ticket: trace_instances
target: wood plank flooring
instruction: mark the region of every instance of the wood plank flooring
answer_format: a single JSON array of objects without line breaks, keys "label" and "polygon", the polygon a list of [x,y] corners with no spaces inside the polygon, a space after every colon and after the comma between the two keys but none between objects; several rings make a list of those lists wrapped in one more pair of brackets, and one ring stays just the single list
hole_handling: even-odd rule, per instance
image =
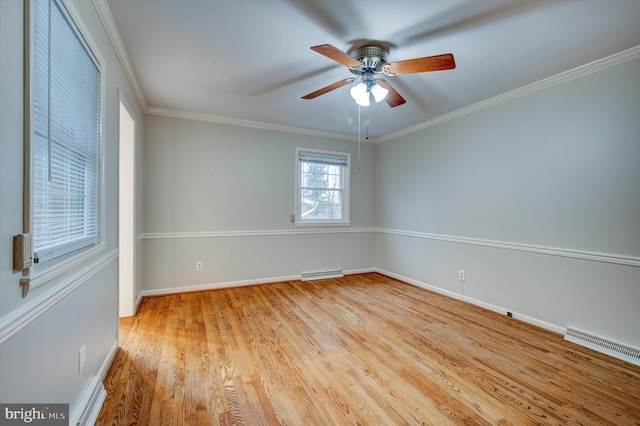
[{"label": "wood plank flooring", "polygon": [[565,341],[560,335],[376,274],[365,274],[321,281],[293,282],[144,298],[137,316],[121,320],[121,346],[104,380],[108,394],[96,425],[422,425],[470,424],[475,425],[640,425],[640,368]]}]

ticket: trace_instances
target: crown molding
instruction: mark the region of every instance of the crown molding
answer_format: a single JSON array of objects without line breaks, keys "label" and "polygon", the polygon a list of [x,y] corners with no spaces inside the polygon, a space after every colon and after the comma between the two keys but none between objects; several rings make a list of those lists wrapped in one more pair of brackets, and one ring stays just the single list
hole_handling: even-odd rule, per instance
[{"label": "crown molding", "polygon": [[[97,12],[118,59],[129,82],[139,105],[143,113],[155,115],[201,121],[267,130],[307,135],[340,140],[359,141],[358,135],[352,135],[284,125],[232,118],[192,112],[153,107],[148,105],[142,89],[133,67],[110,10],[107,0],[93,0],[94,6]],[[375,143],[375,138],[370,139],[361,141],[367,143]]]},{"label": "crown molding", "polygon": [[140,85],[131,62],[112,15],[106,0],[93,0],[93,3],[117,57],[130,84],[140,108],[144,111],[147,109],[147,103],[142,89]]},{"label": "crown molding", "polygon": [[524,96],[600,71],[623,63],[629,61],[640,58],[640,45],[604,58],[527,85],[482,101],[418,124],[389,134],[375,139],[374,143],[380,143],[390,141],[448,121],[453,120],[478,111],[489,108],[514,99]]},{"label": "crown molding", "polygon": [[[145,113],[155,115],[209,122],[244,127],[275,131],[292,133],[336,139],[352,141],[358,141],[359,136],[298,127],[270,123],[240,119],[212,115],[201,113],[188,112],[184,111],[153,107],[149,107],[144,110]],[[367,142],[371,143],[371,139]]]},{"label": "crown molding", "polygon": [[[148,106],[144,95],[133,68],[106,0],[93,0],[94,5],[139,104],[144,113],[163,116],[232,125],[237,126],[300,134],[358,142],[359,136],[284,125],[197,113]],[[640,58],[640,45],[547,78],[479,102],[410,127],[375,138],[371,138],[361,142],[377,144],[390,141],[451,120],[530,94],[621,64],[625,62]]]}]

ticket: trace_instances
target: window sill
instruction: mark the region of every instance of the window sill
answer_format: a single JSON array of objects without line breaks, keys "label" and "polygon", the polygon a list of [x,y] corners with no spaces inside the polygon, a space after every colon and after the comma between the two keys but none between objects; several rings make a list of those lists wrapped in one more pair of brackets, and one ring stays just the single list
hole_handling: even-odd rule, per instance
[{"label": "window sill", "polygon": [[37,266],[31,268],[31,273],[34,273],[30,277],[23,277],[23,279],[28,278],[29,290],[31,292],[58,278],[71,270],[87,263],[93,258],[97,256],[106,249],[106,243],[102,242],[91,248],[77,255],[67,259],[59,263],[39,271]]},{"label": "window sill", "polygon": [[351,226],[351,222],[294,222],[294,226],[297,227],[349,227]]}]

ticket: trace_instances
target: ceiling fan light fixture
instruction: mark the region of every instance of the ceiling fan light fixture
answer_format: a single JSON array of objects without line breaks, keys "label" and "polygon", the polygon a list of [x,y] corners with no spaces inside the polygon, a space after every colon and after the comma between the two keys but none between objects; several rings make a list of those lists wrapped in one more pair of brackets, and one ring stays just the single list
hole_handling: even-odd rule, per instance
[{"label": "ceiling fan light fixture", "polygon": [[387,89],[376,83],[372,86],[371,91],[373,95],[376,102],[377,103],[378,103],[385,99],[389,91]]},{"label": "ceiling fan light fixture", "polygon": [[366,93],[365,95],[355,100],[357,104],[361,106],[365,106],[365,107],[370,105],[369,93]]},{"label": "ceiling fan light fixture", "polygon": [[369,106],[370,103],[369,98],[369,93],[367,85],[363,82],[362,82],[351,88],[350,93],[352,97],[356,102],[358,104],[362,106]]}]

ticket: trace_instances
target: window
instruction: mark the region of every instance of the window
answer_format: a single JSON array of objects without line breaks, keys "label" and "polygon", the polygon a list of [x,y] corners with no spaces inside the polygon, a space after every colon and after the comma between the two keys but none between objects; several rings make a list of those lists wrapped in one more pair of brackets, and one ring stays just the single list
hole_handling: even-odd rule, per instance
[{"label": "window", "polygon": [[43,263],[80,249],[92,246],[100,242],[100,163],[101,159],[100,120],[100,103],[101,73],[97,62],[62,4],[55,0],[33,0],[31,12],[32,21],[31,106],[31,153],[32,227],[34,250],[34,260]]},{"label": "window", "polygon": [[349,176],[350,154],[303,149],[297,148],[296,153],[297,162],[296,193],[296,224],[348,224],[350,219],[349,214]]}]

